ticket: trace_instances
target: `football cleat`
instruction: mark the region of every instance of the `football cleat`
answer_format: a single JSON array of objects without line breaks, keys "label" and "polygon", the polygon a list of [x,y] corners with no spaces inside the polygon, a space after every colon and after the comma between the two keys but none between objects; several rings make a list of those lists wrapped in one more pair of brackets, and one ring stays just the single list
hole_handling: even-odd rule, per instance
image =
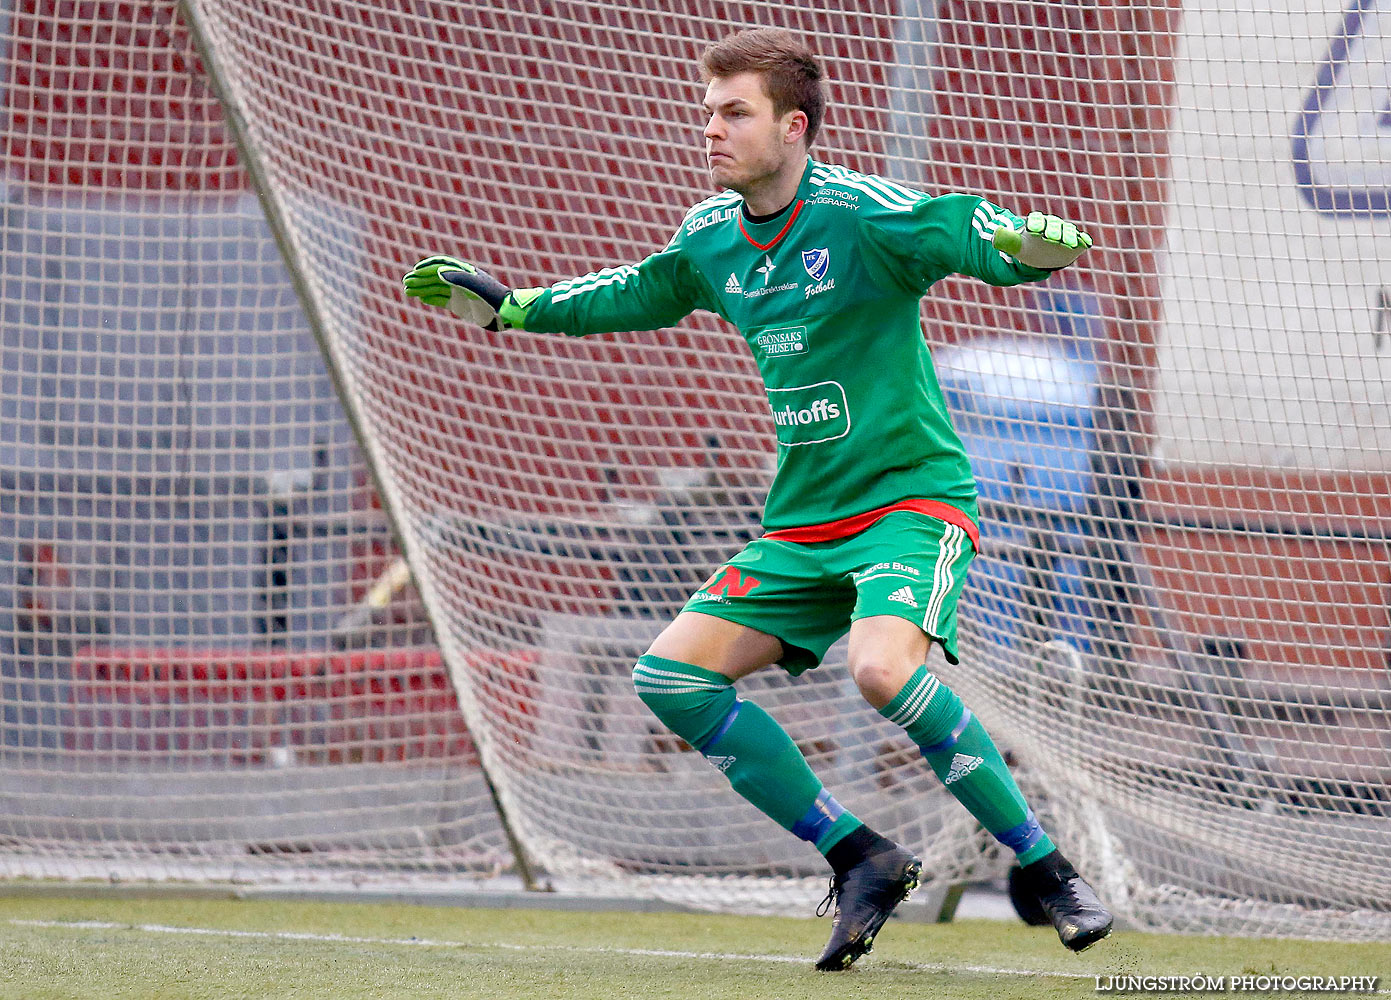
[{"label": "football cleat", "polygon": [[1091,888],[1060,853],[1055,852],[1021,870],[1037,897],[1043,912],[1056,929],[1063,944],[1073,952],[1080,952],[1111,934],[1114,919]]},{"label": "football cleat", "polygon": [[871,950],[876,934],[896,907],[918,886],[922,867],[918,858],[904,848],[894,845],[890,850],[868,857],[842,875],[833,876],[828,894],[816,913],[821,917],[829,906],[834,905],[833,922],[829,940],[815,967],[821,971],[843,971]]}]

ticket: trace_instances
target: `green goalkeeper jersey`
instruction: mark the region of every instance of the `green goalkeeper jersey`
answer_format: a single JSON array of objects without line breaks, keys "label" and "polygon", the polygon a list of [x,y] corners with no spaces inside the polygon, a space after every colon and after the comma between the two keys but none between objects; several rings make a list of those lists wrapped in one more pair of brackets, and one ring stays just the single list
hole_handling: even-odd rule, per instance
[{"label": "green goalkeeper jersey", "polygon": [[771,219],[755,220],[744,214],[742,197],[726,190],[691,208],[667,247],[639,262],[560,282],[543,291],[526,313],[525,330],[578,335],[669,327],[697,308],[714,312],[734,325],[746,339],[762,375],[778,442],[777,471],[766,501],[763,520],[766,531],[831,526],[822,537],[836,537],[835,525],[904,501],[923,500],[973,530],[977,516],[975,484],[968,459],[949,415],[920,326],[919,300],[934,281],[959,272],[1002,286],[1046,278],[1051,272],[1026,266],[995,249],[990,238],[996,226],[1019,218],[977,197],[957,193],[932,197],[881,178],[809,160],[793,204]]}]

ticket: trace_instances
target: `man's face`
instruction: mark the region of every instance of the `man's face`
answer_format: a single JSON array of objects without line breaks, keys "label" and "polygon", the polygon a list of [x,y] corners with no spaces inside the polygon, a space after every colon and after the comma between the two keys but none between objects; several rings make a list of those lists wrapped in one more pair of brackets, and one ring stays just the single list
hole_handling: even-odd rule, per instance
[{"label": "man's face", "polygon": [[799,141],[804,132],[805,115],[796,109],[779,116],[775,115],[771,98],[764,91],[762,77],[756,73],[743,73],[728,77],[716,77],[710,81],[702,108],[709,117],[705,132],[708,166],[712,181],[718,186],[743,192],[775,173],[791,158],[802,159],[805,154]]}]

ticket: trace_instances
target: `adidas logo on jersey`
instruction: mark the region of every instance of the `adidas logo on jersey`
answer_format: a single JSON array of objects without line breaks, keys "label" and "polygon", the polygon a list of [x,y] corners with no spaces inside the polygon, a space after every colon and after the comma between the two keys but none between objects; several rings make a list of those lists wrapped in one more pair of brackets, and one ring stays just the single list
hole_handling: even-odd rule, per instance
[{"label": "adidas logo on jersey", "polygon": [[724,291],[729,294],[742,294],[742,287],[735,274],[732,271],[724,288]]},{"label": "adidas logo on jersey", "polygon": [[917,609],[918,605],[913,594],[911,586],[905,585],[892,593],[888,596],[888,600],[895,601],[906,604]]},{"label": "adidas logo on jersey", "polygon": [[969,774],[984,762],[982,757],[969,755],[962,753],[957,753],[952,760],[948,774],[944,780],[944,784],[949,785],[963,778]]},{"label": "adidas logo on jersey", "polygon": [[732,764],[736,762],[737,757],[732,755],[727,756],[709,755],[705,758],[710,764],[723,773],[728,771]]}]

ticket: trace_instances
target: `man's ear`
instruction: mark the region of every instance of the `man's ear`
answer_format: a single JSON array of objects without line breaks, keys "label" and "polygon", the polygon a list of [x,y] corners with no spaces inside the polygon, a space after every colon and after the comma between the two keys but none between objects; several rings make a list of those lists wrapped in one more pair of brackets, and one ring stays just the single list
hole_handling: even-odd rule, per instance
[{"label": "man's ear", "polygon": [[808,125],[807,115],[801,109],[790,111],[785,119],[784,130],[784,143],[789,144],[794,143],[806,136]]}]

